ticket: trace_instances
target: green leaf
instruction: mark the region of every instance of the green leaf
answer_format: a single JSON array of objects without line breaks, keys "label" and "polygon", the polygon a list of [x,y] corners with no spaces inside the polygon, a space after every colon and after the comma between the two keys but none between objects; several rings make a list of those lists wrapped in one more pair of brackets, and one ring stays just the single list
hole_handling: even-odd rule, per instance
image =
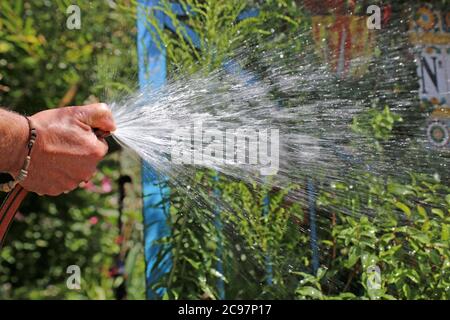
[{"label": "green leaf", "polygon": [[422,206],[418,205],[417,206],[417,210],[420,216],[423,218],[427,219],[428,217],[428,216],[425,209]]},{"label": "green leaf", "polygon": [[359,258],[359,253],[358,255],[357,248],[355,247],[351,247],[349,251],[349,255],[348,259],[346,263],[346,267],[349,268],[350,268],[355,265]]},{"label": "green leaf", "polygon": [[434,207],[431,211],[435,214],[439,216],[440,218],[444,219],[444,213],[441,209],[435,208]]},{"label": "green leaf", "polygon": [[222,280],[226,283],[228,282],[225,276],[220,272],[214,268],[211,268],[210,271],[211,274],[216,277]]},{"label": "green leaf", "polygon": [[407,286],[409,285],[405,283],[402,287],[402,290],[404,294],[406,299],[409,299],[411,295],[411,291],[409,286]]},{"label": "green leaf", "polygon": [[337,296],[338,297],[333,297],[333,299],[335,298],[343,300],[351,299],[355,299],[357,297],[354,294],[349,292],[344,292],[346,293],[342,293]]},{"label": "green leaf", "polygon": [[401,210],[409,217],[411,216],[411,212],[410,208],[406,205],[404,203],[400,202],[396,201],[398,202],[395,202],[395,206]]},{"label": "green leaf", "polygon": [[197,270],[198,269],[200,268],[200,262],[197,262],[186,256],[184,258],[193,268]]},{"label": "green leaf", "polygon": [[414,193],[409,186],[401,185],[403,184],[393,183],[389,183],[387,187],[388,191],[389,192],[395,195],[403,196],[410,195],[414,194]]},{"label": "green leaf", "polygon": [[429,220],[426,220],[423,224],[421,230],[425,232],[430,230],[431,226],[431,224]]},{"label": "green leaf", "polygon": [[430,239],[429,238],[425,233],[419,232],[414,232],[414,234],[410,236],[412,237],[412,238],[424,244],[428,244],[430,243]]},{"label": "green leaf", "polygon": [[13,47],[10,43],[9,43],[5,41],[0,41],[0,53],[6,53],[14,48]]},{"label": "green leaf", "polygon": [[378,259],[377,256],[370,254],[364,254],[361,258],[363,268],[366,269],[369,267],[376,265],[378,263]]},{"label": "green leaf", "polygon": [[296,294],[301,298],[306,298],[321,299],[324,297],[323,296],[322,292],[315,288],[310,286],[304,286],[306,287],[302,287],[296,290]]},{"label": "green leaf", "polygon": [[450,225],[443,224],[442,226],[441,239],[443,241],[448,241],[450,237]]}]

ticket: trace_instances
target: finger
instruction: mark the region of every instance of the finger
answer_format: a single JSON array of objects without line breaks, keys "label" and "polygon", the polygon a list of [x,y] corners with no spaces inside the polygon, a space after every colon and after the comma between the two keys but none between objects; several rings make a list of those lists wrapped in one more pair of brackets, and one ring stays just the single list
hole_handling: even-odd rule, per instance
[{"label": "finger", "polygon": [[96,156],[97,155],[99,159],[101,159],[107,154],[108,150],[108,145],[105,139],[101,138],[97,138],[95,142],[95,146],[98,152],[96,152]]},{"label": "finger", "polygon": [[97,103],[99,104],[94,104],[76,107],[76,117],[82,122],[88,125],[92,128],[99,129],[106,132],[113,132],[116,128],[111,111],[107,105],[103,103]]},{"label": "finger", "polygon": [[84,163],[85,165],[92,164],[93,159],[95,161],[95,165],[104,158],[108,151],[108,144],[105,139],[101,137],[97,137],[93,131],[91,131],[81,139],[79,139],[79,143],[84,147],[84,154],[86,158],[80,159],[78,165],[80,166]]}]

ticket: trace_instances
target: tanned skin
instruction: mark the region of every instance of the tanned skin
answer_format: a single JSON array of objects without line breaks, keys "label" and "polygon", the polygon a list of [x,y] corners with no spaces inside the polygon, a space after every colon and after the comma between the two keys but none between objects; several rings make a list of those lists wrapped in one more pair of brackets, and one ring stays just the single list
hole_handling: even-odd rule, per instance
[{"label": "tanned skin", "polygon": [[[98,129],[107,132],[114,132],[115,126],[111,112],[105,104],[100,103],[90,105],[52,109],[40,112],[30,117],[37,132],[37,139],[31,155],[32,159],[28,172],[28,176],[21,185],[27,190],[42,195],[49,195],[54,196],[74,190],[82,182],[90,180],[95,172],[98,162],[107,154],[108,146],[104,139],[96,136],[93,129]],[[29,126],[27,120],[19,114],[0,108],[0,172],[5,172],[16,178],[26,158],[29,133]]]}]

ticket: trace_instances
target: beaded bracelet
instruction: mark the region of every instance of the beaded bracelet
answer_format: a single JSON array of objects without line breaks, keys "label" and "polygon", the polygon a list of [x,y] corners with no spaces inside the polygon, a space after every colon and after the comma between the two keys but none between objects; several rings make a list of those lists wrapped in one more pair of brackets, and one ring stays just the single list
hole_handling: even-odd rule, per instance
[{"label": "beaded bracelet", "polygon": [[34,127],[31,120],[25,116],[28,123],[29,129],[29,139],[27,145],[28,151],[23,165],[17,177],[13,180],[6,183],[0,184],[0,191],[5,192],[9,192],[13,190],[16,185],[22,182],[27,178],[28,174],[28,169],[31,162],[31,152],[37,137],[37,131]]}]

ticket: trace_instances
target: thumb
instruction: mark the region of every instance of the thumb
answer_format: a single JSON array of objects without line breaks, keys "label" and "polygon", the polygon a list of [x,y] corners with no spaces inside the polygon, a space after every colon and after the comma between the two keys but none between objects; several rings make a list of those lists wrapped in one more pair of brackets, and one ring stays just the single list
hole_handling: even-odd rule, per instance
[{"label": "thumb", "polygon": [[92,128],[99,129],[106,132],[112,132],[116,130],[116,128],[110,108],[106,104],[102,103],[98,103],[82,106],[78,106],[76,112],[77,118],[82,122],[88,125]]}]

